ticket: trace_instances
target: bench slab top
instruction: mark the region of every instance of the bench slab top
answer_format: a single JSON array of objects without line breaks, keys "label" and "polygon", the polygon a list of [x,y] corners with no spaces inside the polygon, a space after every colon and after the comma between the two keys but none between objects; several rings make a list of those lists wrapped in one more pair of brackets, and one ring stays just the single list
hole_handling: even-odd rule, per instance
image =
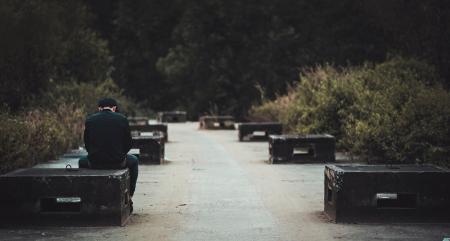
[{"label": "bench slab top", "polygon": [[157,123],[153,124],[148,124],[145,126],[158,127],[167,127],[167,124]]},{"label": "bench slab top", "polygon": [[140,116],[131,116],[126,118],[129,120],[133,120],[131,121],[140,120],[149,120],[149,119],[148,117]]},{"label": "bench slab top", "polygon": [[239,126],[252,126],[269,125],[274,125],[281,126],[282,124],[278,122],[247,122],[245,123],[240,123]]},{"label": "bench slab top", "polygon": [[202,116],[198,119],[203,120],[201,119],[206,120],[217,120],[215,119],[220,120],[232,120],[236,119],[232,116]]},{"label": "bench slab top", "polygon": [[162,128],[167,128],[167,124],[157,124],[159,123],[153,124],[147,124],[141,125],[143,124],[129,123],[130,127],[143,128],[147,127],[148,128],[152,127],[157,128],[157,127]]},{"label": "bench slab top", "polygon": [[159,140],[163,139],[163,136],[159,135],[143,135],[139,136],[134,136],[133,135],[132,140]]},{"label": "bench slab top", "polygon": [[272,139],[278,139],[282,140],[293,139],[334,139],[335,137],[331,135],[327,134],[309,134],[305,135],[291,134],[287,134],[283,135],[270,135],[269,137]]},{"label": "bench slab top", "polygon": [[129,170],[125,169],[104,170],[96,169],[88,169],[80,168],[82,169],[74,168],[70,170],[70,171],[64,168],[28,168],[26,169],[19,169],[15,171],[2,175],[0,177],[47,177],[70,176],[105,176],[103,177],[112,176],[120,176],[125,174]]},{"label": "bench slab top", "polygon": [[188,113],[185,111],[161,111],[163,112],[158,112],[158,114],[163,115],[185,115]]},{"label": "bench slab top", "polygon": [[412,164],[396,165],[364,165],[351,164],[347,165],[327,165],[326,168],[334,171],[348,173],[407,173],[450,173],[450,170],[436,166],[432,165],[416,165]]}]

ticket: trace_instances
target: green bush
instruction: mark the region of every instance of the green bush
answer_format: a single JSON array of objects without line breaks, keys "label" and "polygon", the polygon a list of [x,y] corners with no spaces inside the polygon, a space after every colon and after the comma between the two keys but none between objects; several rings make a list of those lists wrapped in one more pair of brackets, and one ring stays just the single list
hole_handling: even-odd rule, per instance
[{"label": "green bush", "polygon": [[[288,95],[271,102],[267,102],[260,106],[253,108],[249,115],[262,119],[266,116],[282,122],[289,132],[304,133],[328,133],[336,136],[338,149],[348,150],[366,160],[377,160],[399,162],[430,162],[442,165],[449,165],[450,141],[450,93],[441,87],[433,68],[422,62],[412,59],[394,58],[384,63],[373,65],[368,64],[358,67],[337,69],[331,66],[326,66],[302,71],[300,80],[295,90]],[[282,106],[278,103],[282,100],[286,100]]]},{"label": "green bush", "polygon": [[31,132],[30,127],[26,125],[25,121],[15,118],[8,114],[0,114],[0,133],[2,133],[0,136],[0,143],[2,143],[0,146],[0,173],[4,173],[8,171],[12,170],[18,167],[28,166],[33,164],[33,160],[30,159],[31,155],[29,151],[29,147],[28,142],[31,136]]},{"label": "green bush", "polygon": [[344,122],[356,98],[355,93],[361,91],[362,87],[360,73],[350,69],[336,69],[330,66],[320,67],[312,70],[303,71],[300,82],[297,89],[297,97],[294,101],[285,118],[285,122],[293,125],[293,130],[299,133],[307,134],[308,133],[328,133],[334,135],[338,140],[338,146],[342,147],[340,140],[342,139]]},{"label": "green bush", "polygon": [[53,159],[62,154],[71,148],[75,148],[82,144],[82,139],[85,119],[88,114],[96,111],[97,107],[97,100],[106,97],[112,97],[117,99],[122,110],[124,110],[129,113],[135,113],[140,111],[140,107],[129,99],[123,96],[122,92],[112,80],[108,80],[99,84],[85,83],[66,83],[55,85],[52,89],[52,91],[35,98],[33,102],[21,112],[12,114],[5,110],[0,117],[0,130],[2,134],[0,138],[0,173],[4,173],[19,168],[28,167],[47,160]]},{"label": "green bush", "polygon": [[361,73],[351,69],[337,69],[330,66],[326,66],[302,71],[298,85],[286,96],[281,97],[276,100],[271,102],[267,102],[260,106],[252,108],[250,113],[251,119],[255,116],[262,120],[266,116],[270,116],[270,119],[280,121],[284,124],[286,132],[293,132],[302,134],[315,133],[328,133],[334,135],[338,140],[338,147],[345,148],[341,143],[344,130],[344,122],[351,109],[356,98],[356,94],[362,90],[362,78]]},{"label": "green bush", "polygon": [[[442,164],[450,163],[448,158],[444,154],[449,152],[450,140],[450,94],[438,85],[432,84],[435,80],[423,81],[424,76],[415,74],[407,75],[388,74],[384,71],[384,82],[379,80],[366,87],[366,91],[360,93],[354,107],[355,112],[347,118],[345,130],[346,134],[344,139],[351,150],[367,159],[380,159],[385,161],[406,162],[433,162]],[[391,66],[400,70],[400,67]],[[375,75],[379,74],[376,68]]]},{"label": "green bush", "polygon": [[248,119],[252,121],[279,121],[290,106],[292,101],[295,97],[295,91],[290,91],[288,95],[279,97],[279,98],[273,101],[265,101],[262,105],[258,106],[253,106],[250,110]]},{"label": "green bush", "polygon": [[121,90],[113,80],[109,79],[102,82],[96,83],[84,83],[72,82],[56,84],[47,92],[40,96],[38,101],[40,106],[49,109],[55,109],[59,106],[69,104],[82,109],[86,114],[93,113],[97,110],[97,101],[101,98],[109,97],[114,98],[119,102],[120,111],[128,115],[136,115],[145,112],[143,107],[127,97],[123,94],[123,90]]},{"label": "green bush", "polygon": [[47,91],[52,84],[52,79],[62,81],[76,80],[80,82],[101,81],[109,77],[112,70],[112,56],[108,48],[107,42],[100,37],[91,27],[92,17],[89,10],[82,1],[41,1],[31,0],[13,1],[8,0],[0,2],[0,60],[0,103],[6,103],[13,111],[19,111],[28,100],[29,96],[37,94],[41,91]]},{"label": "green bush", "polygon": [[80,109],[72,108],[66,104],[53,111],[37,109],[19,114],[20,115],[2,114],[0,117],[1,144],[0,147],[0,174],[17,168],[28,167],[43,161],[55,158],[69,149],[78,146],[81,142],[83,128],[82,121],[84,114]]}]

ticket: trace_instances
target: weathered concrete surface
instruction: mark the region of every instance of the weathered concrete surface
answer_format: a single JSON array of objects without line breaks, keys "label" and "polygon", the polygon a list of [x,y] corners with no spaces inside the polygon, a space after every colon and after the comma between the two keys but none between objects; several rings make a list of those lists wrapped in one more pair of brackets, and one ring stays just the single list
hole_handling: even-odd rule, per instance
[{"label": "weathered concrete surface", "polygon": [[[282,130],[283,128],[281,123],[277,122],[250,122],[246,123],[242,123],[238,124],[238,133],[239,141],[243,141],[247,140],[251,141],[256,140],[254,141],[261,140],[265,141],[269,139],[269,135],[280,135],[282,134]],[[256,132],[262,132],[263,135],[255,135]]]},{"label": "weathered concrete surface", "polygon": [[450,222],[450,170],[431,165],[396,165],[392,166],[382,165],[329,165],[325,167],[324,199],[325,213],[336,222],[372,222],[377,221],[416,222]]},{"label": "weathered concrete surface", "polygon": [[130,128],[132,136],[136,134],[139,136],[152,133],[158,133],[162,135],[165,142],[168,142],[168,126],[165,124],[155,124],[151,123],[153,124],[139,125],[134,125],[130,126]]},{"label": "weathered concrete surface", "polygon": [[129,199],[129,177],[128,170],[109,170],[50,168],[28,168],[19,170],[0,176],[0,186],[3,193],[0,197],[0,227],[15,226],[26,223],[30,225],[42,224],[53,226],[70,225],[75,226],[104,225],[124,225],[128,219],[130,210]]},{"label": "weathered concrete surface", "polygon": [[202,116],[200,117],[199,118],[199,129],[203,129],[216,130],[223,129],[234,130],[235,128],[235,121],[234,117],[230,116]]},{"label": "weathered concrete surface", "polygon": [[[308,162],[335,162],[335,137],[328,134],[312,134],[304,135],[286,134],[284,135],[269,135],[269,147],[270,159],[269,163],[273,164],[293,161]],[[296,149],[300,149],[298,153]]]},{"label": "weathered concrete surface", "polygon": [[139,154],[137,155],[139,159],[140,164],[164,164],[165,145],[163,136],[158,135],[156,136],[138,136],[132,137],[132,147],[139,150]]},{"label": "weathered concrete surface", "polygon": [[158,122],[167,123],[167,122],[172,123],[186,122],[187,120],[187,113],[184,111],[166,111],[164,112],[158,112],[157,119]]},{"label": "weathered concrete surface", "polygon": [[323,164],[299,164],[268,165],[263,162],[268,159],[268,144],[256,142],[239,143],[236,131],[198,131],[196,123],[170,124],[173,141],[166,146],[166,157],[170,160],[169,164],[158,166],[141,166],[136,193],[134,199],[135,213],[126,227],[112,228],[40,228],[32,229],[0,230],[0,240],[184,240],[188,241],[231,240],[248,241],[271,240],[293,240],[318,241],[341,240],[360,241],[369,240],[410,241],[429,241],[440,240],[450,236],[450,224],[335,224],[328,221],[323,214]]}]

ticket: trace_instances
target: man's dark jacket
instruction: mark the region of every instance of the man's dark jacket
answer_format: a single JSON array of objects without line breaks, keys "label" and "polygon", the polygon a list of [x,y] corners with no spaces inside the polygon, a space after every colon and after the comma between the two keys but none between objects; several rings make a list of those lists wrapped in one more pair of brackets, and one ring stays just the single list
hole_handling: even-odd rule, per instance
[{"label": "man's dark jacket", "polygon": [[104,110],[88,116],[85,123],[84,139],[86,150],[87,148],[89,163],[92,168],[121,168],[125,166],[125,158],[132,146],[132,139],[129,124],[127,118],[121,114],[113,112],[109,110]]}]

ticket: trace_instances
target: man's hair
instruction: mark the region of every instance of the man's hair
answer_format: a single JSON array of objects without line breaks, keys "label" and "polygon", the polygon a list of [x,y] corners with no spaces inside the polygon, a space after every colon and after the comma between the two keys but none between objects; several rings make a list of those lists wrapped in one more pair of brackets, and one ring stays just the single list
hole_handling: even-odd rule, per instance
[{"label": "man's hair", "polygon": [[103,98],[98,101],[98,107],[102,108],[107,107],[111,107],[118,106],[117,102],[115,102],[117,101],[111,98]]}]

